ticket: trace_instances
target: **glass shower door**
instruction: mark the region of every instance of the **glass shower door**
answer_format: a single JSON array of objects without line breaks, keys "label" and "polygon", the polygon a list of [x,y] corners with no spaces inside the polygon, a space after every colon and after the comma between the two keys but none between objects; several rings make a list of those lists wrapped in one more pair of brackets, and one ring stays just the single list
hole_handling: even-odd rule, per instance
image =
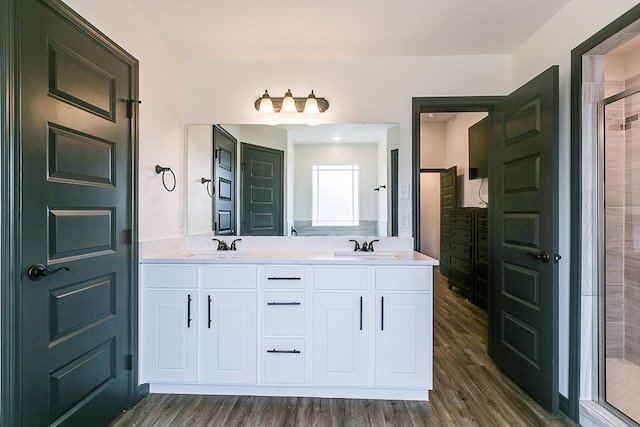
[{"label": "glass shower door", "polygon": [[640,92],[640,87],[619,93],[604,100],[599,111],[600,144],[599,199],[601,224],[600,237],[605,244],[600,244],[601,275],[601,307],[600,317],[601,331],[600,392],[601,400],[634,421],[640,423]]}]

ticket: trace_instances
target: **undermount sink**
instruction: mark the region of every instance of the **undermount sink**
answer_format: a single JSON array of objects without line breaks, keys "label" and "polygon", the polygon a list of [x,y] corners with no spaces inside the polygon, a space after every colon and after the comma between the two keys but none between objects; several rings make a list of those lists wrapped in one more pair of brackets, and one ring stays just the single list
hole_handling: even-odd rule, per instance
[{"label": "undermount sink", "polygon": [[241,251],[196,251],[187,256],[190,258],[209,259],[229,259],[244,256],[248,253],[247,252]]},{"label": "undermount sink", "polygon": [[354,251],[334,251],[334,257],[339,258],[364,259],[368,260],[383,259],[396,259],[398,258],[396,253],[392,251],[374,251],[370,252]]}]

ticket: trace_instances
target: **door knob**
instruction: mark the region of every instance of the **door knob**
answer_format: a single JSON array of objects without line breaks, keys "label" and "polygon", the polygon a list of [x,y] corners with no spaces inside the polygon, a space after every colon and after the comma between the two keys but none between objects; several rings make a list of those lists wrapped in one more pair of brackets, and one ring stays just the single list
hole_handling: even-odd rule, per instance
[{"label": "door knob", "polygon": [[544,251],[537,254],[530,253],[526,253],[527,256],[530,256],[534,258],[543,262],[544,263],[548,263],[550,259],[550,255],[546,252]]},{"label": "door knob", "polygon": [[49,276],[58,272],[61,270],[69,270],[69,267],[62,267],[55,269],[50,269],[42,264],[33,264],[29,269],[27,274],[30,279],[35,281],[40,279],[43,277]]}]

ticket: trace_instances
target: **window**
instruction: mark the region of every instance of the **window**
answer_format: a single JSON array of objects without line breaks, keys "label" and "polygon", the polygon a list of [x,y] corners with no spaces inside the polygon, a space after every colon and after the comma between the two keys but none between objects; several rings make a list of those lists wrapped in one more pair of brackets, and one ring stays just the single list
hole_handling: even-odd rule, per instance
[{"label": "window", "polygon": [[312,226],[359,226],[359,173],[358,164],[312,164]]}]

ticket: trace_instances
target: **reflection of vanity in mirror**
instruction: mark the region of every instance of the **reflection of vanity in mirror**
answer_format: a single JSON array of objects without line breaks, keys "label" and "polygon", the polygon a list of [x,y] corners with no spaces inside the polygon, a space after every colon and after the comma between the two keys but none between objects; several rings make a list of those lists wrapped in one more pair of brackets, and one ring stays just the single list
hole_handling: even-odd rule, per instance
[{"label": "reflection of vanity in mirror", "polygon": [[282,125],[187,125],[186,180],[187,234],[273,235],[324,236],[397,236],[397,200],[398,124],[368,123],[364,124]]}]

